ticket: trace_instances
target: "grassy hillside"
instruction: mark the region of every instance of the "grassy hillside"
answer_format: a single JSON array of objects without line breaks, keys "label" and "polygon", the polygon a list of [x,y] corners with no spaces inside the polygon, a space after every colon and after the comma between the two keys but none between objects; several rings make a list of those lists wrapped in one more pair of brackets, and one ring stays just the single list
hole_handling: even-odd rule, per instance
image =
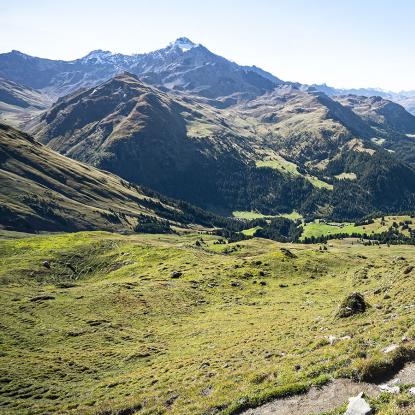
[{"label": "grassy hillside", "polygon": [[138,223],[157,220],[172,226],[191,228],[198,225],[202,227],[223,226],[226,221],[183,202],[167,199],[149,190],[145,190],[114,175],[65,157],[36,142],[33,138],[10,127],[0,124],[0,228],[30,232],[40,231],[109,230],[132,230]]},{"label": "grassy hillside", "polygon": [[79,91],[58,101],[50,110],[43,114],[33,131],[38,139],[53,149],[67,156],[112,172],[132,182],[149,187],[169,196],[187,201],[205,208],[223,211],[258,209],[264,207],[269,210],[286,212],[301,204],[316,188],[303,177],[287,175],[275,169],[256,168],[256,147],[260,142],[249,123],[234,113],[231,123],[228,114],[196,99],[169,94],[144,84],[131,74],[122,74],[94,88]]},{"label": "grassy hillside", "polygon": [[151,188],[176,199],[182,199],[206,209],[227,213],[234,211],[256,211],[268,216],[296,210],[304,216],[329,218],[333,220],[354,220],[377,211],[392,213],[412,208],[415,195],[415,170],[401,161],[411,159],[400,157],[410,144],[415,118],[398,105],[368,100],[364,109],[372,115],[367,117],[352,105],[360,104],[351,100],[340,103],[321,93],[301,90],[297,87],[284,85],[254,99],[224,108],[214,107],[205,99],[180,93],[166,92],[145,84],[132,74],[123,73],[93,88],[81,90],[62,98],[40,117],[31,130],[38,140],[64,155],[112,172],[131,182]]},{"label": "grassy hillside", "polygon": [[365,227],[361,226],[357,226],[352,223],[327,223],[321,222],[318,220],[313,222],[308,223],[303,226],[303,232],[301,236],[301,239],[313,237],[328,236],[334,235],[342,233],[351,234],[362,234],[366,233]]},{"label": "grassy hillside", "polygon": [[[391,367],[414,346],[414,246],[368,247],[346,241],[333,241],[327,251],[320,251],[316,245],[283,245],[259,238],[234,244],[215,244],[216,237],[195,235],[147,235],[123,236],[99,232],[91,232],[16,239],[0,240],[1,325],[2,352],[0,358],[2,371],[0,402],[6,414],[14,415],[55,413],[70,414],[234,414],[244,407],[260,403],[271,398],[305,390],[312,384],[321,384],[336,376],[348,376],[369,380]],[[364,313],[348,318],[336,318],[339,303],[352,291],[360,291],[370,306]],[[381,350],[394,342],[403,346],[388,356]],[[339,340],[331,346],[328,336],[336,336]],[[410,341],[401,344],[402,336],[407,336]],[[182,272],[178,279],[172,272]],[[279,248],[288,248],[292,255]]]}]

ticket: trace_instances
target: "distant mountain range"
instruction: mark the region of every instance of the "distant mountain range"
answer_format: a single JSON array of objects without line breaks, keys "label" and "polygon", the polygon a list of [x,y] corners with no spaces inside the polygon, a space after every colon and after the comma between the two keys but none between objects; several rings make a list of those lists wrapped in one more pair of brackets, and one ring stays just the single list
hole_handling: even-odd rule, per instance
[{"label": "distant mountain range", "polygon": [[321,91],[330,96],[349,95],[353,95],[370,97],[375,96],[381,97],[398,103],[407,109],[411,113],[415,115],[415,90],[409,91],[393,92],[375,88],[366,88],[344,89],[340,89],[328,86],[325,84],[314,84],[310,86],[310,88]]},{"label": "distant mountain range", "polygon": [[180,38],[163,49],[144,54],[126,55],[100,50],[93,51],[84,57],[73,61],[50,60],[30,56],[17,51],[0,54],[0,76],[26,86],[40,90],[54,97],[62,96],[83,87],[93,86],[124,71],[140,76],[141,80],[147,83],[172,90],[189,92],[206,98],[223,101],[223,106],[243,98],[252,98],[272,89],[281,82],[278,78],[256,67],[241,66],[226,59],[214,54],[200,44],[195,44],[186,38]]},{"label": "distant mountain range", "polygon": [[[0,77],[7,79],[44,92],[54,98],[65,95],[80,88],[93,86],[125,71],[138,75],[143,82],[176,91],[183,91],[217,101],[215,105],[230,105],[242,99],[248,99],[271,90],[276,86],[284,83],[281,79],[255,66],[241,66],[211,52],[201,44],[196,44],[187,38],[182,37],[171,43],[166,47],[149,53],[128,55],[101,50],[96,50],[81,58],[71,61],[53,60],[34,57],[15,50],[11,52],[0,54]],[[415,91],[395,93],[372,88],[362,89],[336,89],[325,84],[317,85],[305,86],[305,88],[312,88],[330,95],[347,95],[378,96],[395,101],[406,107],[411,113],[415,112]]]},{"label": "distant mountain range", "polygon": [[130,182],[148,187],[169,196],[227,215],[236,210],[253,210],[268,214],[288,213],[295,209],[308,218],[321,217],[337,220],[353,220],[375,212],[409,211],[414,207],[415,197],[415,117],[398,104],[386,98],[316,85],[310,86],[286,82],[256,67],[241,66],[212,53],[207,48],[181,37],[165,48],[151,53],[130,56],[95,50],[82,59],[68,62],[39,59],[15,52],[0,55],[0,96],[4,106],[0,118],[29,132],[48,147],[64,155],[115,174]]}]

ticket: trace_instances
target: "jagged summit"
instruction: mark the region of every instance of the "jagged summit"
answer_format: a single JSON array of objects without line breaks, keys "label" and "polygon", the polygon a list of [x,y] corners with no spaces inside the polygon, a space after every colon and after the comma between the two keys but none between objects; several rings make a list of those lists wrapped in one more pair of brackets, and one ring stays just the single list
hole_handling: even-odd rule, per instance
[{"label": "jagged summit", "polygon": [[80,60],[90,63],[101,63],[105,62],[109,58],[115,55],[114,53],[110,51],[106,51],[101,49],[97,49],[90,52]]},{"label": "jagged summit", "polygon": [[110,51],[101,49],[95,49],[97,50],[93,50],[87,54],[84,58],[89,58],[98,56],[102,56],[113,55],[114,53]]},{"label": "jagged summit", "polygon": [[199,45],[201,44],[196,44],[186,37],[180,37],[174,41],[169,43],[168,47],[173,48],[178,48],[185,52],[195,47],[201,46]]},{"label": "jagged summit", "polygon": [[[122,60],[122,61],[130,63],[135,61],[136,57],[142,56],[138,53],[129,55],[122,54],[101,49],[93,50],[79,60],[81,61],[91,63],[103,63],[107,61],[112,61],[115,59],[118,61]],[[174,41],[170,42],[167,47],[160,50],[161,51],[169,49],[179,49],[183,52],[186,52],[193,48],[200,46],[200,44],[196,44],[186,37],[179,37]],[[12,53],[23,55],[25,55],[20,52],[16,51],[12,51]]]}]

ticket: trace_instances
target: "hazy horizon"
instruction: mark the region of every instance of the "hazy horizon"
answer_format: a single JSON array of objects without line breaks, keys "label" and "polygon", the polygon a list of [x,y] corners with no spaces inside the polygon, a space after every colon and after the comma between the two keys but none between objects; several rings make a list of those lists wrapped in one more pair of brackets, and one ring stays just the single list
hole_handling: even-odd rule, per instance
[{"label": "hazy horizon", "polygon": [[165,0],[155,0],[150,4],[139,1],[121,0],[115,5],[108,1],[83,2],[74,0],[69,4],[56,4],[50,0],[43,0],[33,3],[26,0],[13,4],[0,0],[0,53],[16,50],[42,58],[72,60],[84,56],[93,50],[100,49],[123,54],[144,53],[162,48],[175,39],[184,36],[207,47],[212,52],[243,65],[255,65],[286,81],[293,81],[308,84],[325,84],[339,88],[378,88],[395,92],[415,90],[415,80],[412,73],[415,62],[411,47],[415,38],[415,28],[411,22],[415,12],[415,4],[407,0],[399,0],[395,2],[368,0],[363,4],[355,0],[342,4],[335,4],[327,0],[317,0],[312,3],[302,0],[288,2],[282,1],[258,0],[255,5],[247,1],[211,1],[196,5],[187,0],[176,1],[173,6]]}]

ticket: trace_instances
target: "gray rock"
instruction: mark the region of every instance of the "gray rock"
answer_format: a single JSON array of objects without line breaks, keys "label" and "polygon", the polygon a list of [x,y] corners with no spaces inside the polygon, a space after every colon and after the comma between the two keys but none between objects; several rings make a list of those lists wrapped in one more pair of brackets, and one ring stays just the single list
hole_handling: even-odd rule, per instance
[{"label": "gray rock", "polygon": [[379,386],[379,389],[383,392],[385,392],[393,394],[399,394],[400,392],[400,387],[398,386],[392,386],[388,384],[383,384]]},{"label": "gray rock", "polygon": [[408,274],[411,273],[414,268],[414,266],[409,266],[404,270],[404,274]]},{"label": "gray rock", "polygon": [[329,342],[330,345],[332,345],[336,344],[338,339],[337,337],[333,335],[329,335],[327,338]]},{"label": "gray rock", "polygon": [[398,349],[399,347],[399,345],[397,344],[392,344],[388,346],[381,351],[385,354],[386,354],[390,353]]},{"label": "gray rock", "polygon": [[182,272],[180,271],[173,271],[171,274],[171,278],[178,278],[182,276]]},{"label": "gray rock", "polygon": [[355,397],[349,398],[349,404],[347,409],[344,415],[367,415],[372,414],[372,409],[370,406],[363,397],[363,392],[360,393],[360,394]]}]

